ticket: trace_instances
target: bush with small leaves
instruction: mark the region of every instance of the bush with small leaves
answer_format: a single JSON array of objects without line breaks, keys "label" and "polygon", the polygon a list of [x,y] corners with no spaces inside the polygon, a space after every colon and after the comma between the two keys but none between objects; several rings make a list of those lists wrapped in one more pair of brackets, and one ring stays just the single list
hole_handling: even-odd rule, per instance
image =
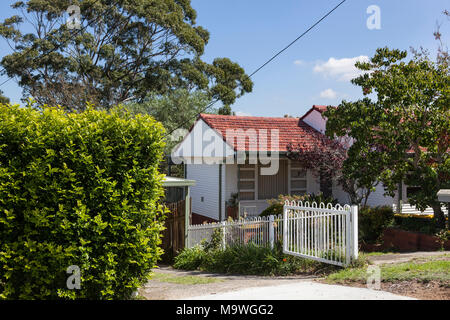
[{"label": "bush with small leaves", "polygon": [[385,229],[393,223],[394,213],[392,207],[388,206],[380,206],[378,207],[363,207],[359,209],[358,215],[358,219],[359,241],[366,243],[375,243],[379,240],[383,233]]},{"label": "bush with small leaves", "polygon": [[[162,157],[164,128],[151,117],[141,115],[133,116],[119,109],[108,111],[96,111],[92,107],[81,113],[67,113],[57,108],[38,108],[0,104],[0,299],[129,299],[139,286],[147,280],[162,251],[159,245],[165,211],[160,204],[160,199],[163,195],[162,182],[163,176],[157,170]],[[67,289],[67,268],[74,265],[80,268],[80,289]]]}]

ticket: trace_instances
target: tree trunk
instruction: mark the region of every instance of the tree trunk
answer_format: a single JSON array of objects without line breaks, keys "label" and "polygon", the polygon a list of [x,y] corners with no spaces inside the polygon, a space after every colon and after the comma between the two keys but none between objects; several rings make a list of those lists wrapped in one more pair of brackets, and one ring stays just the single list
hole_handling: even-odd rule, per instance
[{"label": "tree trunk", "polygon": [[332,179],[331,175],[324,173],[322,169],[321,171],[320,174],[320,190],[326,198],[331,197],[332,197]]},{"label": "tree trunk", "polygon": [[436,203],[431,206],[433,208],[434,214],[434,218],[436,221],[438,227],[442,229],[445,229],[446,227],[446,223],[445,216],[442,210],[441,205],[440,203]]}]

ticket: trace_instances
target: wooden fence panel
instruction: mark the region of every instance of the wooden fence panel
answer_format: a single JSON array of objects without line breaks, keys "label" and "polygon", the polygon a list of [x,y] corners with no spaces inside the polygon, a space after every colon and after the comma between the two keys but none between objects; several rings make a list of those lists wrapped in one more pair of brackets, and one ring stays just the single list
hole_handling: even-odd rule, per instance
[{"label": "wooden fence panel", "polygon": [[[162,243],[162,247],[167,257],[170,258],[176,255],[178,251],[185,247],[185,200],[181,200],[174,203],[166,203],[166,207],[169,209],[170,213],[168,213],[165,222],[165,228],[166,228],[163,232]],[[190,214],[191,217],[191,211]]]}]

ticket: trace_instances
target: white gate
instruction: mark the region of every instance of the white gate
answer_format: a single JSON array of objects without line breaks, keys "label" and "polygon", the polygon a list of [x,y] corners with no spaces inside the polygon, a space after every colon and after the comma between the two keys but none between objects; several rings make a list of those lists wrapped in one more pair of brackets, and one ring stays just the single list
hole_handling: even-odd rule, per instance
[{"label": "white gate", "polygon": [[283,212],[283,252],[287,254],[308,258],[322,262],[342,266],[349,265],[352,260],[358,258],[358,237],[357,206],[343,206],[329,204],[325,206],[322,202],[318,207],[314,201],[312,204],[292,201],[290,202],[286,201]]}]

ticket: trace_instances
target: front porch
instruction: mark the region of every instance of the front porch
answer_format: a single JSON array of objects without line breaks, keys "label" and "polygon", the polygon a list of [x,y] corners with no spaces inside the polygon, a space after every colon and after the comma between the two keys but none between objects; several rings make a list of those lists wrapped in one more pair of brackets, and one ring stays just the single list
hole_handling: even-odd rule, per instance
[{"label": "front porch", "polygon": [[229,202],[230,198],[235,197],[234,203],[238,208],[238,216],[243,217],[250,217],[259,215],[262,211],[268,207],[267,200],[276,198],[280,195],[299,195],[315,193],[316,194],[320,192],[320,184],[317,179],[310,170],[303,168],[300,163],[292,161],[286,158],[279,159],[279,167],[276,175],[265,175],[261,173],[261,169],[269,167],[269,165],[253,164],[231,164],[225,165],[226,177],[225,185],[226,187],[226,201]]}]

